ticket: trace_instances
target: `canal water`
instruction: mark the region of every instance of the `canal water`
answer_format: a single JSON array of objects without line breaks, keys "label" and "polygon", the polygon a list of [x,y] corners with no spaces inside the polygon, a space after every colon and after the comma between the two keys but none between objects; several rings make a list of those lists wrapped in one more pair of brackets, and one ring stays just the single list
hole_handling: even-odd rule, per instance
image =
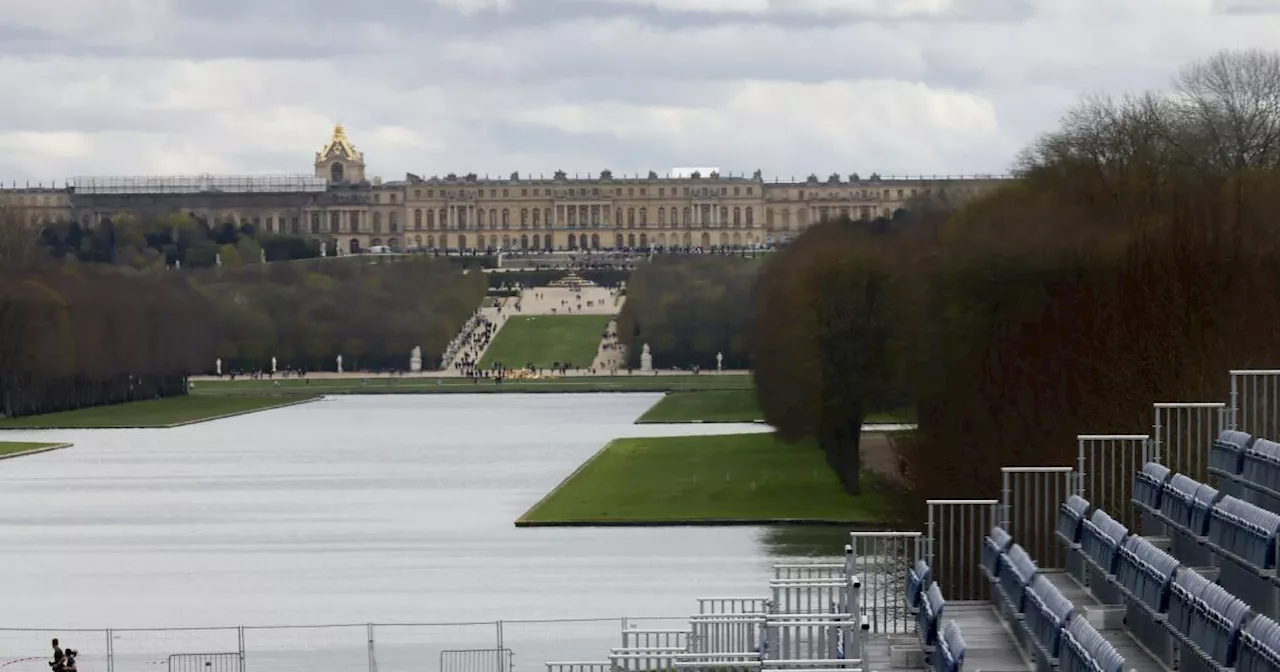
[{"label": "canal water", "polygon": [[[514,528],[513,521],[610,439],[627,436],[692,435],[764,431],[760,425],[633,425],[660,394],[503,395],[342,396],[268,412],[175,429],[21,432],[21,440],[66,440],[76,447],[0,462],[0,663],[47,653],[49,635],[80,646],[85,672],[104,665],[110,647],[116,672],[162,665],[169,654],[244,651],[246,669],[296,669],[301,658],[322,669],[449,668],[448,651],[509,647],[519,669],[540,669],[545,658],[599,659],[619,641],[620,616],[641,627],[676,627],[696,606],[696,596],[765,596],[771,563],[797,558],[833,558],[846,540],[843,530],[756,528]],[[341,625],[345,627],[239,630],[239,626]],[[44,662],[10,664],[3,672],[44,670]],[[229,625],[226,630],[169,630]]]}]

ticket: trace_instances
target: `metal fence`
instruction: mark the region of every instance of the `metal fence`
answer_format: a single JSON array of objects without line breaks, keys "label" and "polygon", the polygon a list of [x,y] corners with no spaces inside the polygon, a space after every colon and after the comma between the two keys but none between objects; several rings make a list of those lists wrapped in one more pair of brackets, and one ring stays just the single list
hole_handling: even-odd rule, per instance
[{"label": "metal fence", "polygon": [[927,500],[926,556],[945,598],[949,600],[985,600],[990,598],[990,584],[981,572],[981,551],[983,538],[1000,519],[1000,501],[992,499],[979,499],[971,500],[950,499],[946,500]]},{"label": "metal fence", "polygon": [[919,532],[891,531],[852,532],[850,543],[846,550],[846,575],[859,577],[862,583],[859,606],[862,623],[871,633],[900,634],[914,631],[914,620],[905,600],[905,571],[918,559],[924,557],[922,547],[923,535]]},{"label": "metal fence", "polygon": [[1064,568],[1066,563],[1065,549],[1056,540],[1054,533],[1058,506],[1073,492],[1074,467],[1002,467],[1002,483],[1001,526],[1044,568]]},{"label": "metal fence", "polygon": [[1230,428],[1240,430],[1255,436],[1278,437],[1277,427],[1280,422],[1280,370],[1231,370],[1230,374],[1231,386],[1231,400],[1229,416]]},{"label": "metal fence", "polygon": [[1131,503],[1133,483],[1138,473],[1151,456],[1150,436],[1145,434],[1113,434],[1109,435],[1078,435],[1078,460],[1076,493],[1096,506],[1108,512],[1115,518],[1131,529],[1136,529],[1136,518]]},{"label": "metal fence", "polygon": [[1151,453],[1147,458],[1160,462],[1174,471],[1202,482],[1208,482],[1208,463],[1212,444],[1224,427],[1227,404],[1219,402],[1198,403],[1153,403],[1154,418]]},{"label": "metal fence", "polygon": [[[47,650],[53,637],[79,652],[78,667],[88,672],[288,672],[306,668],[310,672],[425,672],[434,664],[457,664],[446,672],[495,672],[500,650],[512,652],[511,665],[499,672],[544,672],[546,661],[600,660],[607,651],[618,646],[620,632],[637,629],[688,629],[689,616],[674,617],[520,620],[459,623],[353,624],[305,626],[139,629],[0,629],[0,672],[47,672]],[[465,658],[475,651],[489,651],[489,668],[468,668]]]},{"label": "metal fence", "polygon": [[504,648],[491,649],[445,650],[440,652],[439,672],[511,672],[514,668],[512,651]]}]

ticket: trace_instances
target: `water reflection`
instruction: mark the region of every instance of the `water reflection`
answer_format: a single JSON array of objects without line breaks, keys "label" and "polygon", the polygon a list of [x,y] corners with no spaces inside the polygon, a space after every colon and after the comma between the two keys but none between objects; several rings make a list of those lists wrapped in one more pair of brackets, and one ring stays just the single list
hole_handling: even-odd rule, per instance
[{"label": "water reflection", "polygon": [[701,595],[763,595],[776,557],[837,558],[847,537],[843,528],[515,528],[512,521],[610,439],[621,436],[714,434],[764,430],[758,425],[636,426],[632,421],[660,397],[655,394],[352,396],[185,428],[22,433],[22,440],[63,439],[77,447],[0,463],[0,595],[5,595],[4,626],[100,627],[471,621],[610,616],[682,616]]},{"label": "water reflection", "polygon": [[770,527],[761,530],[760,540],[767,554],[776,558],[829,558],[835,556],[834,550],[842,549],[849,541],[849,527],[834,525]]}]

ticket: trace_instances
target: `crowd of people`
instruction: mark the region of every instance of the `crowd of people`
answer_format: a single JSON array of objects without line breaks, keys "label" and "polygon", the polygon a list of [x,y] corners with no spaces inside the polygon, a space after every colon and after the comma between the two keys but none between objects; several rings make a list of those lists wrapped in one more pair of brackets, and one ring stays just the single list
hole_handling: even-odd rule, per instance
[{"label": "crowd of people", "polygon": [[[480,362],[480,356],[489,345],[497,331],[497,325],[486,317],[478,313],[469,323],[470,329],[465,331],[460,345],[460,351],[452,363],[453,368],[458,371],[460,375],[471,378],[481,377]],[[498,312],[501,316],[502,307],[498,307]]]}]

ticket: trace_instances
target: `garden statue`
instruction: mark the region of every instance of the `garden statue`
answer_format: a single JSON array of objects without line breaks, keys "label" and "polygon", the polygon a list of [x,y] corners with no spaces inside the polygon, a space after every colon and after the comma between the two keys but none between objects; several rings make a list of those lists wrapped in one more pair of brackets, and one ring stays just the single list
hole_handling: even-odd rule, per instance
[{"label": "garden statue", "polygon": [[343,359],[341,353],[336,358],[336,367],[337,373],[343,373]]}]

